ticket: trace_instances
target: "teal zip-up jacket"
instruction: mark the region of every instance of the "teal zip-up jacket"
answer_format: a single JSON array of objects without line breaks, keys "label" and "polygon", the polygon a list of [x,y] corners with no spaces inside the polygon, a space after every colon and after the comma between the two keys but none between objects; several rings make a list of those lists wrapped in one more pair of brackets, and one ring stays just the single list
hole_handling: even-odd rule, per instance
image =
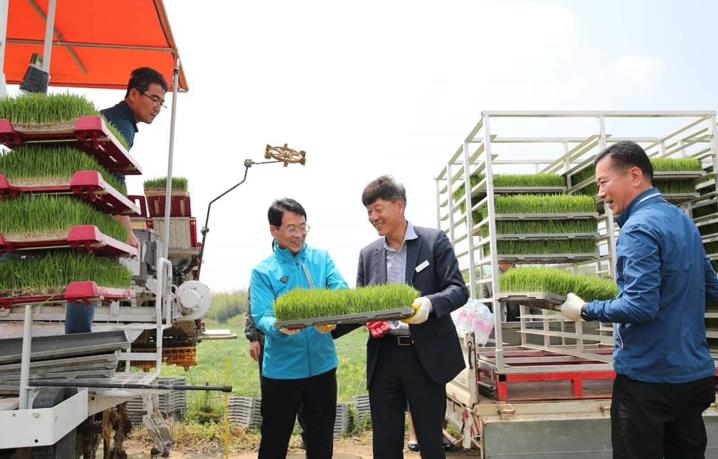
[{"label": "teal zip-up jacket", "polygon": [[347,288],[347,284],[338,271],[332,259],[326,251],[312,248],[306,245],[295,255],[289,250],[280,248],[275,241],[273,245],[274,253],[256,266],[252,272],[250,286],[250,296],[252,316],[257,327],[265,336],[262,371],[263,376],[274,379],[296,379],[312,377],[337,368],[338,360],[331,333],[322,334],[313,327],[307,327],[299,333],[289,336],[282,333],[275,327],[276,319],[273,306],[276,298],[296,288],[317,288],[340,289]]}]

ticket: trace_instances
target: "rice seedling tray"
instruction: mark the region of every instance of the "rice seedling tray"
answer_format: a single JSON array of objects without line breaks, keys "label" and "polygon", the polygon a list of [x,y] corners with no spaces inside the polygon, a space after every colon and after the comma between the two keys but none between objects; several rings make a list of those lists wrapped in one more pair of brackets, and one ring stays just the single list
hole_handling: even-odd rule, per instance
[{"label": "rice seedling tray", "polygon": [[566,186],[494,186],[494,194],[543,194],[562,193],[566,191]]},{"label": "rice seedling tray", "polygon": [[567,213],[531,213],[511,214],[507,213],[505,214],[498,214],[495,216],[495,220],[550,220],[573,219],[598,219],[598,212],[569,212]]},{"label": "rice seedling tray", "polygon": [[138,249],[104,234],[95,225],[78,225],[69,229],[65,237],[58,237],[52,234],[46,235],[20,236],[4,236],[0,233],[0,253],[21,252],[35,250],[66,248],[81,250],[101,256],[121,257],[138,256]]},{"label": "rice seedling tray", "polygon": [[693,193],[662,193],[663,197],[668,201],[672,203],[681,203],[691,201],[697,199],[699,195],[698,191]]},{"label": "rice seedling tray", "polygon": [[596,232],[592,232],[590,233],[546,233],[524,234],[496,234],[496,240],[554,240],[579,239],[595,239],[600,235]]},{"label": "rice seedling tray", "polygon": [[686,180],[690,180],[700,178],[703,176],[703,172],[699,170],[670,171],[658,171],[654,170],[654,179],[663,179]]},{"label": "rice seedling tray", "polygon": [[365,323],[371,321],[396,320],[411,317],[415,312],[413,308],[406,306],[398,308],[388,309],[379,311],[365,312],[321,317],[281,321],[277,321],[275,326],[278,328],[296,328],[316,325]]},{"label": "rice seedling tray", "polygon": [[[31,353],[33,364],[39,361],[100,354],[111,354],[119,350],[128,350],[131,344],[125,332],[120,330],[99,332],[33,337],[31,347]],[[6,364],[19,363],[22,355],[22,338],[0,339],[0,363]]]},{"label": "rice seedling tray", "polygon": [[498,301],[503,303],[512,304],[516,304],[544,309],[555,310],[565,301],[565,296],[560,295],[548,292],[501,292]]},{"label": "rice seedling tray", "polygon": [[27,304],[61,302],[76,302],[92,304],[97,303],[108,303],[112,301],[126,300],[134,298],[135,295],[133,289],[126,289],[105,287],[99,286],[93,281],[76,281],[69,284],[63,292],[48,293],[37,295],[32,295],[2,296],[0,293],[0,308],[10,308],[14,305],[21,304]]},{"label": "rice seedling tray", "polygon": [[[535,263],[554,264],[564,262],[572,262],[591,261],[599,258],[596,253],[570,254],[503,254],[499,253],[497,256],[499,262],[528,263]],[[490,262],[490,257],[486,257],[486,261]]]},{"label": "rice seedling tray", "polygon": [[25,143],[50,142],[75,144],[89,154],[95,157],[97,161],[111,171],[128,175],[141,175],[140,166],[108,128],[101,116],[81,116],[73,123],[67,123],[37,126],[14,126],[8,119],[0,119],[0,143],[12,148]]},{"label": "rice seedling tray", "polygon": [[99,172],[87,170],[75,173],[69,183],[53,184],[40,184],[24,186],[11,184],[5,175],[0,174],[0,197],[14,197],[18,195],[27,193],[36,194],[72,194],[84,200],[97,209],[105,213],[127,215],[136,215],[140,213],[140,207],[106,182]]}]

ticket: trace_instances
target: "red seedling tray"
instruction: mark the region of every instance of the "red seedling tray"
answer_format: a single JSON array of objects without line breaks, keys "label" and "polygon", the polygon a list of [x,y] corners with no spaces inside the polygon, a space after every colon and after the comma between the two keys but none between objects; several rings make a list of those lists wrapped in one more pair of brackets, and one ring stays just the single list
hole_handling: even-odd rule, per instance
[{"label": "red seedling tray", "polygon": [[9,308],[16,304],[26,304],[58,302],[72,302],[92,304],[95,303],[108,303],[112,301],[132,299],[135,295],[133,289],[123,289],[103,287],[99,286],[93,281],[77,281],[69,284],[65,289],[64,293],[55,295],[37,295],[6,297],[0,297],[0,307],[5,308]]},{"label": "red seedling tray", "polygon": [[117,240],[104,234],[95,225],[78,225],[71,228],[64,238],[41,237],[19,241],[12,241],[7,239],[0,233],[0,253],[11,252],[23,252],[33,250],[39,250],[63,248],[69,248],[81,250],[101,256],[123,257],[139,255],[137,249],[123,242]]},{"label": "red seedling tray", "polygon": [[13,197],[24,193],[47,194],[73,194],[84,200],[97,209],[104,213],[128,215],[136,215],[140,213],[140,208],[121,193],[105,182],[99,172],[92,170],[80,171],[75,173],[68,184],[22,186],[12,185],[4,175],[0,174],[0,197]]},{"label": "red seedling tray", "polygon": [[100,115],[86,116],[78,118],[74,125],[34,126],[20,126],[14,127],[10,121],[5,119],[0,119],[0,143],[12,148],[24,143],[45,142],[73,143],[91,155],[109,170],[126,175],[137,175],[141,174],[140,166],[108,128]]}]

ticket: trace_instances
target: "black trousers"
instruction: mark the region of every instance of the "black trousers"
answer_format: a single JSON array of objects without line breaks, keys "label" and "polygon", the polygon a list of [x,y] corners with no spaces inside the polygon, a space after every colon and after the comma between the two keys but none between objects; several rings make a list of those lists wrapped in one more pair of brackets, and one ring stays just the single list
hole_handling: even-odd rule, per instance
[{"label": "black trousers", "polygon": [[647,383],[634,380],[617,374],[613,387],[611,414],[613,459],[704,459],[707,442],[706,432],[701,413],[715,400],[715,385],[713,377],[686,383],[672,384]]},{"label": "black trousers", "polygon": [[446,405],[446,386],[433,381],[426,372],[420,362],[414,345],[400,345],[395,335],[386,335],[382,340],[380,352],[369,390],[372,425],[374,459],[403,459],[405,416],[408,401],[419,446],[420,454],[423,459],[445,459],[445,452],[443,446],[443,423]]},{"label": "black trousers", "polygon": [[336,368],[328,372],[309,378],[286,380],[262,377],[261,385],[262,399],[261,410],[262,418],[260,447],[258,458],[263,459],[277,459],[286,458],[289,440],[301,405],[302,415],[303,438],[306,448],[306,458],[311,459],[331,459],[333,452],[333,432],[335,420],[337,392]]}]

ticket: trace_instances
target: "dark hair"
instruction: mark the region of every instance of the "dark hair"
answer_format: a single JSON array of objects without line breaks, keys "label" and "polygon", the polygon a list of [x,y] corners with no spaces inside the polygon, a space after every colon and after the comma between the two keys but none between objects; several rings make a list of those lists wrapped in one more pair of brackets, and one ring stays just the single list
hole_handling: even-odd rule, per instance
[{"label": "dark hair", "polygon": [[362,194],[362,202],[365,207],[373,204],[376,200],[381,199],[392,202],[400,200],[406,203],[406,192],[404,186],[396,181],[390,176],[384,175],[370,182],[365,188]]},{"label": "dark hair", "polygon": [[157,71],[149,67],[141,67],[133,70],[127,86],[127,89],[125,97],[128,97],[131,89],[135,89],[139,92],[142,93],[146,92],[151,84],[156,84],[162,87],[162,88],[166,93],[168,90],[168,85],[163,75]]},{"label": "dark hair", "polygon": [[653,184],[653,167],[647,155],[641,146],[634,142],[630,141],[621,141],[608,147],[599,153],[594,162],[595,165],[604,158],[610,156],[611,163],[611,167],[620,170],[626,170],[632,167],[638,167],[643,173],[644,177],[646,177],[651,185]]},{"label": "dark hair", "polygon": [[273,201],[268,210],[268,220],[270,225],[277,227],[281,226],[284,213],[288,211],[302,216],[306,219],[307,216],[304,207],[296,201],[290,198],[283,198]]}]

